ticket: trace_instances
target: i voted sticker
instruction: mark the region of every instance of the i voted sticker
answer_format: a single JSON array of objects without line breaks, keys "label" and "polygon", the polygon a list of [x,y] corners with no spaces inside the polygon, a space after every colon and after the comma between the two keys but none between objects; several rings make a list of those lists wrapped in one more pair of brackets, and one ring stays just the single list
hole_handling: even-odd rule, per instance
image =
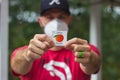
[{"label": "i voted sticker", "polygon": [[63,46],[64,44],[67,40],[67,31],[53,31],[52,34],[52,38],[56,46]]}]

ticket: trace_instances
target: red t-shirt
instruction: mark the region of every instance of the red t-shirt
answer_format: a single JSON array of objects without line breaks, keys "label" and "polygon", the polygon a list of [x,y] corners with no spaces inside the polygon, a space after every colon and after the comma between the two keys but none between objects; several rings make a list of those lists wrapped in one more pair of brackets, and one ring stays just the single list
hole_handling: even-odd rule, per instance
[{"label": "red t-shirt", "polygon": [[[55,51],[49,50],[43,54],[41,58],[34,61],[31,71],[28,74],[24,75],[20,75],[19,73],[19,75],[13,71],[14,75],[18,76],[22,79],[20,80],[90,80],[90,75],[86,75],[81,69],[78,62],[75,62],[74,59],[75,58],[73,52],[70,50],[64,49],[64,48],[58,51]],[[19,48],[15,50],[12,54],[11,58],[13,58],[17,51],[20,50],[27,48],[27,46],[26,46]],[[92,45],[90,45],[92,50],[96,52],[98,54],[99,54],[98,49]]]}]

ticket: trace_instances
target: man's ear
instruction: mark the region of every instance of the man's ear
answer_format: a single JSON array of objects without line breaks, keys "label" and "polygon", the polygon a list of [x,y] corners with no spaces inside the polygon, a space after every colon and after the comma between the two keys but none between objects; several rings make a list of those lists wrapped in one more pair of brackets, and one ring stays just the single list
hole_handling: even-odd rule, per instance
[{"label": "man's ear", "polygon": [[70,25],[72,23],[73,17],[71,16],[69,16],[69,20],[68,24]]},{"label": "man's ear", "polygon": [[43,20],[42,22],[42,17],[38,17],[38,22],[42,29],[44,27]]}]

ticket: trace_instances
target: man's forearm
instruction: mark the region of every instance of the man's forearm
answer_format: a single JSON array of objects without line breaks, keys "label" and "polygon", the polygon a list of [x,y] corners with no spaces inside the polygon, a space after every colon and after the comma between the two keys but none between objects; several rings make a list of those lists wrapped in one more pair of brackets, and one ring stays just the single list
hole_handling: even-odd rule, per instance
[{"label": "man's forearm", "polygon": [[19,53],[15,53],[17,54],[11,59],[11,66],[13,70],[14,71],[19,74],[22,74],[23,75],[29,72],[32,66],[33,62],[33,60],[29,60],[29,62],[25,57],[25,55],[27,51],[27,49],[23,50],[17,52]]}]

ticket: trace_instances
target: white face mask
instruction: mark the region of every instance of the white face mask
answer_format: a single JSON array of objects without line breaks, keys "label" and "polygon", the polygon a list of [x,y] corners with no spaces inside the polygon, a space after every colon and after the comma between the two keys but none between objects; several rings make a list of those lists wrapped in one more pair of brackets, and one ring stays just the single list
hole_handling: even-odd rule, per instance
[{"label": "white face mask", "polygon": [[67,24],[62,21],[58,19],[55,19],[53,20],[46,25],[44,29],[45,34],[46,34],[51,38],[52,38],[54,42],[56,45],[57,46],[63,46],[63,45],[67,40],[68,26]]}]

